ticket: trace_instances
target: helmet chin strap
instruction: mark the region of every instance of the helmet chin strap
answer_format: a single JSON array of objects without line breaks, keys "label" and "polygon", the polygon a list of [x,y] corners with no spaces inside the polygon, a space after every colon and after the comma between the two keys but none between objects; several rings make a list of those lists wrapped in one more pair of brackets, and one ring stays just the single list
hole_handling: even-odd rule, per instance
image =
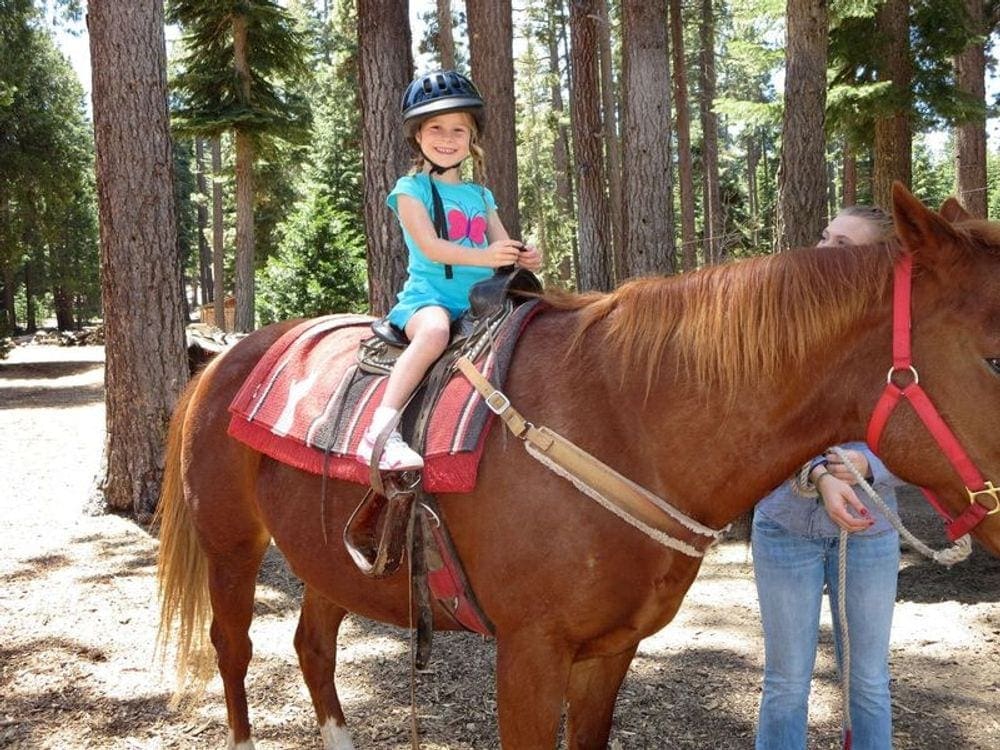
[{"label": "helmet chin strap", "polygon": [[453,169],[459,169],[461,166],[462,162],[461,162],[449,167],[442,166],[436,163],[426,155],[422,148],[420,152],[422,157],[427,163],[431,165],[431,175],[441,175]]}]

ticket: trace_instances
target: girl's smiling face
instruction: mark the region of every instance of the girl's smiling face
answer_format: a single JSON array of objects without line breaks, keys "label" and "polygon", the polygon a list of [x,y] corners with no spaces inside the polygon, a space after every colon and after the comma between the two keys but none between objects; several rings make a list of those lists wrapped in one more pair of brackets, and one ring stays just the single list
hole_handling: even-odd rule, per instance
[{"label": "girl's smiling face", "polygon": [[460,163],[470,155],[471,145],[474,123],[472,116],[466,112],[450,112],[433,116],[422,122],[415,138],[423,153],[435,163],[443,167],[451,167]]}]

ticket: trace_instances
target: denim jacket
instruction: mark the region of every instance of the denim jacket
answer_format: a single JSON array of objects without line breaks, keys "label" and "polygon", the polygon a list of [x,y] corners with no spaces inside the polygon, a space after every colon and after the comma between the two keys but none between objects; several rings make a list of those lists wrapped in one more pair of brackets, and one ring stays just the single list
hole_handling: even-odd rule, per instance
[{"label": "denim jacket", "polygon": [[[795,493],[792,488],[795,478],[791,477],[773,490],[756,505],[755,512],[778,524],[790,533],[805,537],[837,537],[841,530],[829,517],[820,498],[807,498]],[[876,457],[865,442],[852,442],[841,445],[844,450],[854,450],[864,454],[869,464],[869,474],[874,478],[870,483],[876,492],[891,510],[898,511],[895,489],[905,483],[890,473],[880,459]],[[875,522],[869,529],[855,533],[863,535],[873,535],[892,530],[892,526],[859,485],[854,485],[855,492],[869,510]]]}]

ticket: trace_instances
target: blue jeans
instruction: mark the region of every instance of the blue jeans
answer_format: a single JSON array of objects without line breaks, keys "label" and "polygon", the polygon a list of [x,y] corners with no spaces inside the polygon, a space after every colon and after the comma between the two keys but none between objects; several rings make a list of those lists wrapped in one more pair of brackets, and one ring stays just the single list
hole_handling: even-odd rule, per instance
[{"label": "blue jeans", "polygon": [[[758,513],[753,522],[752,545],[754,568],[765,641],[765,664],[763,690],[756,741],[756,750],[804,750],[806,746],[809,691],[817,650],[821,603],[824,583],[830,593],[837,661],[841,665],[841,634],[837,616],[839,538],[810,538],[793,534]],[[892,747],[892,724],[888,662],[890,634],[900,556],[898,534],[894,531],[870,536],[853,535],[848,539],[846,601],[851,652],[850,669],[850,707],[854,750],[887,750]]]}]

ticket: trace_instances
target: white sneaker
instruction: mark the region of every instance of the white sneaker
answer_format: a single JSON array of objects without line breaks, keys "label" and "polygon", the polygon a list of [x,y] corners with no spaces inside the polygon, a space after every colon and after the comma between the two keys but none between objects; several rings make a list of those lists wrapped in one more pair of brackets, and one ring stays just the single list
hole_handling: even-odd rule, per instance
[{"label": "white sneaker", "polygon": [[[422,457],[408,446],[398,431],[393,430],[386,441],[379,462],[379,470],[384,471],[404,471],[421,469],[425,465]],[[366,431],[357,449],[357,458],[360,463],[370,467],[376,435],[372,436],[369,431]]]}]

